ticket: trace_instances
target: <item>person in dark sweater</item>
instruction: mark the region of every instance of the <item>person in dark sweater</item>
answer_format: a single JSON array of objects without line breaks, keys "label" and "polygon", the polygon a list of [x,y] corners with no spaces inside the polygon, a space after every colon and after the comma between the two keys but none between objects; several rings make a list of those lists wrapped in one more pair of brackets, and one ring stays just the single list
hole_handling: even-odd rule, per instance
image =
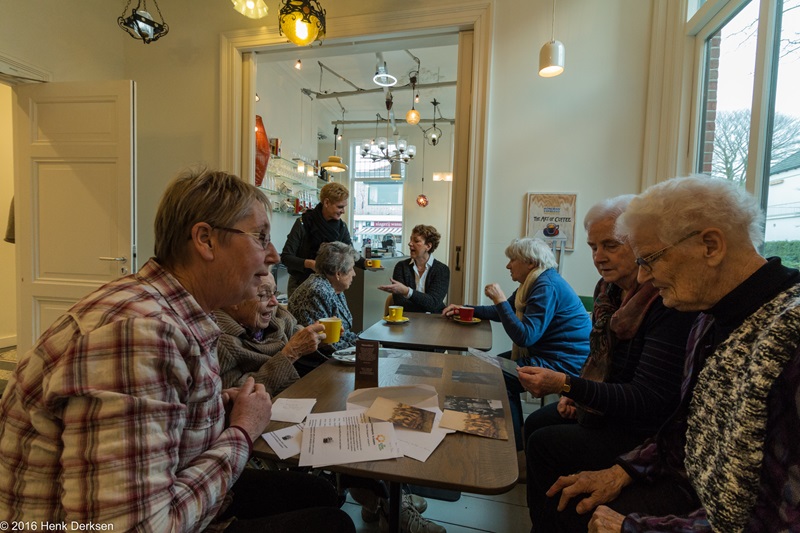
[{"label": "person in dark sweater", "polygon": [[795,531],[799,523],[800,465],[800,347],[800,271],[782,266],[779,258],[764,259],[757,250],[763,238],[763,214],[754,198],[732,181],[698,176],[668,180],[652,187],[633,200],[618,221],[618,230],[628,236],[639,263],[639,282],[653,281],[667,307],[685,311],[700,311],[689,338],[679,406],[653,438],[619,458],[611,468],[562,476],[548,492],[562,511],[558,517],[561,530],[576,531],[587,527],[594,532],[688,531]]},{"label": "person in dark sweater", "polygon": [[[307,211],[297,219],[289,233],[281,255],[281,261],[287,268],[289,275],[287,286],[287,292],[290,297],[295,289],[315,271],[315,261],[321,244],[329,242],[341,242],[348,245],[352,245],[351,237],[346,223],[342,220],[350,193],[344,185],[332,181],[320,189],[320,201],[315,208]],[[355,264],[357,268],[364,269],[364,258],[358,257]]]},{"label": "person in dark sweater", "polygon": [[633,251],[627,242],[616,237],[614,231],[616,220],[634,196],[628,195],[603,201],[590,208],[583,221],[595,266],[602,277],[595,288],[589,358],[578,379],[567,374],[540,367],[519,367],[519,378],[524,388],[539,397],[549,394],[562,393],[561,399],[534,412],[526,418],[524,434],[527,475],[527,497],[533,532],[557,531],[557,520],[545,494],[559,476],[583,470],[604,468],[612,465],[618,455],[640,444],[653,434],[678,404],[686,341],[697,313],[683,313],[666,308],[651,282],[637,283],[638,268]]},{"label": "person in dark sweater", "polygon": [[433,258],[433,253],[438,247],[441,237],[439,233],[433,226],[425,225],[417,225],[412,230],[409,246],[410,260],[400,262],[396,264],[390,284],[378,286],[378,289],[393,294],[393,305],[402,305],[405,311],[439,313],[445,308],[444,300],[449,289],[450,272],[448,266]]},{"label": "person in dark sweater", "polygon": [[[474,307],[474,317],[499,321],[513,342],[512,350],[501,355],[515,361],[518,366],[538,366],[577,377],[589,352],[590,318],[574,290],[556,271],[557,263],[549,246],[543,240],[532,238],[515,239],[504,251],[509,260],[506,267],[510,272],[512,280],[520,284],[508,299],[497,282],[487,285],[483,291],[495,304]],[[518,450],[522,450],[522,428],[523,420],[520,393],[524,392],[518,376],[504,372]],[[452,316],[459,305],[448,305],[442,315]]]}]

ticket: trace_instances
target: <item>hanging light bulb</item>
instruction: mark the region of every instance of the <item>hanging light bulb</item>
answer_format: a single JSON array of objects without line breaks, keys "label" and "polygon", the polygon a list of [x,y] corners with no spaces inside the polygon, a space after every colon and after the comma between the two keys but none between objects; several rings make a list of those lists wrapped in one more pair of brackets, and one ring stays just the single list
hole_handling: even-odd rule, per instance
[{"label": "hanging light bulb", "polygon": [[231,0],[235,10],[247,17],[253,19],[259,19],[265,17],[268,13],[268,8],[264,1],[265,0]]},{"label": "hanging light bulb", "polygon": [[[420,121],[420,116],[419,112],[415,108],[414,103],[418,101],[418,97],[412,101],[412,108],[407,112],[406,117],[406,122],[411,125],[417,125]],[[415,94],[415,89],[417,78],[417,72],[410,72],[409,78],[412,88],[412,94]]]},{"label": "hanging light bulb", "polygon": [[294,68],[297,70],[302,70],[302,63],[300,59],[297,59],[296,64],[295,62]]},{"label": "hanging light bulb", "polygon": [[415,96],[414,101],[415,103],[419,103],[420,97],[419,98],[419,93],[416,93]]},{"label": "hanging light bulb", "polygon": [[421,193],[417,196],[416,201],[417,205],[422,208],[429,206],[429,201],[427,197],[424,193],[425,164],[425,146],[423,143],[422,164],[422,176]]},{"label": "hanging light bulb", "polygon": [[422,194],[419,194],[416,200],[417,205],[423,208],[428,206],[429,202],[429,201],[426,195]]},{"label": "hanging light bulb", "polygon": [[555,40],[554,35],[555,11],[555,0],[553,4],[551,40],[543,45],[540,51],[539,60],[539,76],[548,78],[557,76],[563,73],[565,64],[565,46],[559,41]]},{"label": "hanging light bulb", "polygon": [[279,32],[293,43],[299,46],[305,46],[324,37],[326,28],[325,23],[325,17],[326,11],[322,8],[317,0],[285,0],[279,15]]}]

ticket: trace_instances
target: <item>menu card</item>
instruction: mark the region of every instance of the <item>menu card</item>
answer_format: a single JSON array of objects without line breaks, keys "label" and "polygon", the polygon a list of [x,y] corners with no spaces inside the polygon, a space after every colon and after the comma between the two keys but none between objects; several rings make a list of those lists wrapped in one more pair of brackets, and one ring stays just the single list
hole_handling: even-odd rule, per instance
[{"label": "menu card", "polygon": [[355,389],[378,387],[379,341],[371,341],[359,339],[356,342]]}]

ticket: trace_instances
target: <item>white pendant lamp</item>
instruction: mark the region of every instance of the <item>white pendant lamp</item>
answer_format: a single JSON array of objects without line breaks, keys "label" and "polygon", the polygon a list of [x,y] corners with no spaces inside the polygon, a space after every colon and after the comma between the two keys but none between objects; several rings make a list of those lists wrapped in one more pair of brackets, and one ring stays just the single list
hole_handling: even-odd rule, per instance
[{"label": "white pendant lamp", "polygon": [[553,0],[552,24],[551,31],[551,40],[543,45],[540,51],[539,58],[539,76],[547,78],[557,76],[563,73],[565,64],[565,46],[559,41],[555,40],[554,35],[555,13],[555,0]]}]

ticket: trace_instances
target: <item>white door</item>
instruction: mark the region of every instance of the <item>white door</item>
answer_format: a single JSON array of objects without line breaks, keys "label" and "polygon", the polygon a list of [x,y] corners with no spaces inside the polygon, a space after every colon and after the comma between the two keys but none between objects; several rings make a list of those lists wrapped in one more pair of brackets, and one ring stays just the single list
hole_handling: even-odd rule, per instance
[{"label": "white door", "polygon": [[135,84],[131,81],[49,83],[15,87],[13,102],[17,268],[18,352],[24,353],[47,327],[77,301],[102,284],[135,270]]}]

